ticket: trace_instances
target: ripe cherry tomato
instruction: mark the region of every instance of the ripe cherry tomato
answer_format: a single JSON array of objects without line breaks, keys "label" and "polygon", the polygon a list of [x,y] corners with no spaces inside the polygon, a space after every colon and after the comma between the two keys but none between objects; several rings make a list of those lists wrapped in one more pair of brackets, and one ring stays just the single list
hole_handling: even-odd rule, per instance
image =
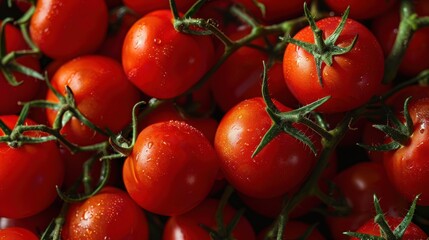
[{"label": "ripe cherry tomato", "polygon": [[[401,239],[404,240],[428,239],[428,236],[419,226],[412,222],[411,222]],[[359,228],[356,232],[368,234],[375,236],[381,236],[380,233],[380,229],[379,225],[376,224],[373,219],[370,219]],[[402,218],[398,217],[385,216],[386,221],[393,231],[402,221]],[[358,238],[350,238],[350,240],[358,240]]]},{"label": "ripe cherry tomato", "polygon": [[39,238],[35,234],[28,230],[24,228],[16,227],[9,227],[11,228],[0,229],[0,239],[5,240],[38,240]]},{"label": "ripe cherry tomato", "polygon": [[108,13],[106,4],[104,0],[76,0],[72,1],[52,0],[41,0],[37,2],[35,11],[31,19],[30,26],[30,30],[31,38],[44,54],[55,59],[70,59],[81,55],[95,52],[104,39],[107,31],[108,19]]},{"label": "ripe cherry tomato", "polygon": [[[295,192],[299,190],[301,186],[297,186],[292,192],[285,195],[280,196],[272,198],[256,198],[250,197],[239,193],[240,198],[247,207],[253,211],[265,217],[272,218],[276,218],[280,214],[285,202],[286,198],[293,196]],[[322,203],[318,197],[314,196],[306,196],[289,214],[289,219],[295,219],[309,213],[317,207]],[[319,186],[323,191],[327,191],[328,187],[327,183],[332,181],[332,179],[337,173],[337,159],[336,154],[334,154],[330,157],[328,165],[322,174],[319,180]]]},{"label": "ripe cherry tomato", "polygon": [[[247,46],[243,46],[232,54],[228,58],[210,78],[210,86],[216,103],[223,112],[226,112],[235,105],[246,99],[261,96],[261,90],[263,66],[263,62],[267,63],[269,60],[269,55],[261,50]],[[270,67],[267,72],[269,91],[272,97],[289,107],[294,107],[298,105],[297,101],[292,95],[286,85],[283,75],[283,70],[281,62],[275,61]],[[229,38],[233,40],[238,40],[249,34],[252,29],[246,25],[241,25],[229,30],[233,32],[228,34]],[[266,49],[267,43],[261,37],[252,41],[252,44]],[[220,46],[217,50],[217,54],[222,54],[224,50],[224,46]],[[271,43],[276,40],[274,35],[268,37]]]},{"label": "ripe cherry tomato", "polygon": [[247,9],[254,15],[264,21],[272,23],[275,22],[279,22],[283,20],[286,20],[291,18],[296,17],[303,13],[303,6],[304,2],[310,3],[312,1],[308,0],[290,0],[286,1],[270,0],[259,0],[258,3],[264,4],[265,10],[265,14],[262,14],[261,8],[258,8],[254,1],[250,0],[233,0],[233,2],[241,4]]},{"label": "ripe cherry tomato", "polygon": [[54,201],[49,207],[41,212],[31,216],[23,218],[6,218],[4,217],[0,218],[0,229],[10,228],[13,227],[17,227],[24,228],[36,234],[42,233],[49,225],[54,218],[58,216],[61,208],[60,201]]},{"label": "ripe cherry tomato", "polygon": [[[127,79],[120,64],[116,61],[108,57],[93,55],[88,55],[76,58],[68,62],[58,69],[51,81],[52,86],[62,94],[65,94],[66,86],[70,87],[73,93],[77,108],[88,119],[99,128],[104,129],[108,128],[114,133],[118,132],[131,122],[132,111],[133,105],[140,100],[141,94]],[[76,118],[73,117],[60,131],[70,141],[82,145],[87,145],[97,143],[106,140],[107,137],[86,126]],[[49,108],[46,112],[50,124],[53,124],[58,112]],[[49,91],[46,98],[49,102],[60,102],[53,92]]]},{"label": "ripe cherry tomato", "polygon": [[144,16],[133,25],[127,34],[124,43],[122,54],[122,60],[124,69],[128,79],[142,91],[152,97],[164,99],[178,96],[187,90],[198,81],[209,68],[213,62],[214,52],[213,44],[210,37],[206,36],[198,36],[177,32],[173,26],[173,17],[170,10],[159,10],[150,13]]},{"label": "ripe cherry tomato", "polygon": [[[271,120],[265,109],[265,104],[262,98],[258,97],[243,101],[235,106],[226,113],[219,124],[215,138],[215,148],[220,159],[221,170],[230,184],[240,192],[249,196],[257,198],[271,198],[284,194],[300,184],[306,177],[316,160],[314,154],[303,144],[294,138],[283,132],[265,146],[255,157],[251,157],[262,138],[271,125]],[[281,111],[291,110],[277,102],[275,103]],[[298,126],[296,127],[305,132],[305,128]]]},{"label": "ripe cherry tomato", "polygon": [[[215,230],[219,230],[216,220],[216,212],[219,205],[219,200],[211,199],[207,199],[190,211],[180,215],[170,217],[165,226],[163,233],[163,240],[184,240],[186,239],[211,240],[211,238],[208,231],[204,229],[201,225],[208,227]],[[244,216],[242,216],[232,232],[233,239],[240,240],[251,240],[255,239],[255,234],[251,224]],[[223,221],[225,225],[229,224],[238,212],[230,205],[226,205],[223,211]]]},{"label": "ripe cherry tomato", "polygon": [[422,98],[418,100],[410,102],[408,108],[413,124],[413,131],[407,143],[398,149],[391,151],[384,152],[383,160],[386,171],[389,178],[398,191],[410,202],[419,194],[421,194],[417,203],[419,205],[429,205],[429,193],[427,187],[429,183],[429,164],[426,160],[429,153],[429,132],[427,128],[429,121],[429,98]]},{"label": "ripe cherry tomato", "polygon": [[107,186],[94,196],[82,202],[72,204],[68,211],[62,231],[62,239],[67,240],[75,240],[84,239],[88,240],[105,239],[117,240],[128,239],[138,239],[144,240],[149,239],[147,220],[143,211],[129,196],[127,193],[117,188]]},{"label": "ripe cherry tomato", "polygon": [[347,7],[350,7],[350,17],[354,19],[364,20],[365,19],[370,19],[378,16],[382,14],[391,8],[396,2],[396,0],[388,0],[384,1],[370,0],[363,1],[355,0],[325,0],[326,5],[331,9],[335,11],[338,15],[345,11]]},{"label": "ripe cherry tomato", "polygon": [[[64,174],[64,163],[60,156],[59,150],[55,142],[51,141],[38,144],[24,144],[14,149],[5,143],[0,143],[0,206],[0,216],[11,218],[21,218],[30,216],[38,213],[44,210],[53,202],[57,195],[56,186],[61,186]],[[0,118],[10,129],[14,127],[18,118],[14,115],[2,116]],[[47,135],[40,132],[34,131],[24,133],[25,136],[36,137],[41,137]],[[25,125],[35,125],[36,123],[30,120],[26,120]],[[0,129],[0,133],[3,137],[4,132]]]},{"label": "ripe cherry tomato", "polygon": [[188,211],[197,205],[207,197],[214,183],[219,169],[216,153],[208,139],[199,131],[185,122],[175,121],[168,121],[153,124],[147,127],[140,132],[132,152],[125,161],[123,169],[123,178],[125,186],[130,195],[142,208],[155,213],[163,215],[177,215]]},{"label": "ripe cherry tomato", "polygon": [[[20,73],[14,72],[13,74],[18,82],[22,83],[18,86],[12,86],[5,79],[3,74],[0,74],[0,115],[16,114],[20,111],[21,107],[17,102],[26,102],[34,99],[39,89],[42,82],[34,78]],[[8,23],[5,28],[5,38],[6,52],[9,53],[14,51],[29,49],[19,29]],[[36,71],[40,71],[39,61],[35,58],[27,56],[17,58],[17,62]],[[0,25],[2,22],[0,19]]]},{"label": "ripe cherry tomato", "polygon": [[[408,77],[415,76],[423,70],[429,68],[429,64],[425,57],[429,54],[429,47],[427,43],[429,40],[429,27],[425,27],[419,29],[413,34],[401,63],[399,70],[400,73]],[[376,36],[382,47],[385,55],[389,54],[392,48],[397,35],[400,20],[399,7],[397,6],[388,12],[373,20],[372,23],[371,29],[375,36]],[[413,0],[418,17],[429,16],[429,2],[424,0]]]},{"label": "ripe cherry tomato", "polygon": [[342,197],[350,209],[350,211],[342,215],[328,215],[327,220],[329,228],[334,239],[344,239],[343,231],[354,231],[365,222],[369,219],[375,216],[373,197],[375,193],[380,200],[381,207],[386,214],[392,216],[402,216],[407,208],[408,204],[393,187],[391,183],[387,179],[387,174],[382,164],[374,162],[360,162],[340,172],[332,181],[337,187],[340,193],[337,197]]},{"label": "ripe cherry tomato", "polygon": [[[317,109],[317,111],[330,113],[347,111],[360,106],[365,103],[373,96],[379,92],[383,76],[384,66],[384,56],[381,48],[375,37],[365,26],[358,22],[351,19],[348,19],[335,45],[341,47],[349,46],[357,34],[358,38],[353,48],[347,53],[339,55],[333,56],[333,61],[331,67],[322,62],[322,83],[320,83],[316,70],[316,65],[314,57],[308,52],[302,48],[292,44],[288,44],[284,54],[283,63],[284,76],[289,89],[301,104],[305,105],[315,101],[326,96],[332,96],[329,100]],[[324,39],[331,35],[341,21],[341,17],[328,17],[316,22],[317,25],[323,32]],[[293,38],[305,42],[314,43],[314,35],[309,26],[297,33]]]}]

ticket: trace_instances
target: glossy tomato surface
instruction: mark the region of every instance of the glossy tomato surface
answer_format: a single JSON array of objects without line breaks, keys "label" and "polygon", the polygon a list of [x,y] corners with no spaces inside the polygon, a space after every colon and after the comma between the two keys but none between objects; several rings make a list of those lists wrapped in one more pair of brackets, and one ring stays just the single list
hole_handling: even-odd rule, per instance
[{"label": "glossy tomato surface", "polygon": [[52,0],[41,0],[37,2],[35,11],[31,19],[30,26],[30,30],[31,38],[44,54],[55,59],[70,59],[81,55],[95,52],[102,42],[107,32],[108,20],[108,12],[106,4],[104,0],[76,0],[72,1]]},{"label": "glossy tomato surface", "polygon": [[[72,91],[77,109],[91,122],[101,129],[108,129],[114,133],[118,132],[131,122],[132,110],[134,104],[140,101],[141,94],[127,79],[119,62],[111,58],[97,55],[88,55],[76,58],[67,62],[58,69],[51,80],[52,86],[64,96],[66,92],[67,85]],[[74,116],[61,128],[61,133],[65,135],[68,140],[74,143],[82,145],[87,145],[101,142],[107,140],[107,136],[97,132],[84,124]],[[58,112],[55,110],[47,109],[47,116],[50,124],[54,124]],[[48,91],[46,99],[51,102],[58,103],[59,99],[52,91]]]},{"label": "glossy tomato surface", "polygon": [[150,13],[139,19],[131,28],[128,32],[125,38],[122,53],[122,61],[125,72],[129,80],[139,88],[144,93],[152,97],[164,99],[176,97],[182,94],[197,82],[209,68],[213,64],[214,50],[211,38],[207,36],[198,36],[182,33],[175,30],[173,24],[173,17],[170,10],[159,10]]},{"label": "glossy tomato surface", "polygon": [[3,240],[37,240],[39,239],[37,235],[28,230],[24,228],[16,227],[9,227],[11,228],[0,229],[0,239]]},{"label": "glossy tomato surface", "polygon": [[[357,40],[353,48],[347,53],[333,57],[332,65],[327,65],[323,62],[321,71],[322,79],[320,84],[316,70],[316,64],[313,55],[302,48],[293,44],[288,44],[284,54],[283,63],[283,68],[285,80],[290,90],[300,103],[305,105],[327,96],[331,97],[326,103],[319,107],[316,111],[328,113],[348,111],[365,103],[374,95],[378,92],[381,87],[381,82],[383,77],[384,65],[384,58],[382,50],[374,35],[362,24],[349,18],[335,44],[340,47],[345,47],[350,45],[355,37],[358,36]],[[330,36],[341,21],[341,17],[328,17],[316,22],[317,26],[322,30],[324,39]],[[293,38],[308,43],[314,43],[314,37],[310,27],[307,26],[296,34]]]},{"label": "glossy tomato surface", "polygon": [[[422,98],[418,100],[411,102],[408,109],[413,123],[413,131],[407,142],[403,146],[396,150],[385,152],[383,158],[383,162],[390,180],[399,192],[410,202],[420,193],[420,196],[417,204],[426,206],[429,205],[429,193],[427,187],[429,183],[429,163],[425,160],[429,153],[429,133],[428,129],[429,117],[429,98]],[[387,141],[392,141],[388,139]]]},{"label": "glossy tomato surface", "polygon": [[62,239],[67,240],[78,240],[82,239],[91,240],[105,239],[116,240],[128,239],[143,240],[149,239],[148,224],[146,217],[142,209],[131,199],[127,193],[122,190],[113,187],[105,186],[100,192],[84,201],[72,204],[68,210],[64,225],[62,229]]},{"label": "glossy tomato surface", "polygon": [[[252,155],[264,135],[271,126],[271,120],[265,110],[265,104],[262,98],[253,98],[241,102],[228,111],[224,117],[220,121],[215,138],[215,147],[220,160],[221,169],[229,183],[239,191],[249,196],[257,198],[270,198],[282,195],[296,187],[305,179],[316,160],[314,154],[300,142],[285,133],[281,133],[260,151],[256,156],[252,157]],[[291,110],[290,109],[278,103],[277,104],[278,108],[283,111]]]},{"label": "glossy tomato surface", "polygon": [[[18,147],[11,147],[5,142],[0,143],[0,180],[1,184],[0,191],[0,216],[11,218],[22,218],[37,214],[45,209],[54,201],[57,196],[56,187],[62,185],[64,174],[64,163],[60,156],[59,149],[54,141],[49,141],[38,144],[24,144]],[[13,128],[17,121],[18,117],[14,115],[0,116],[0,118],[9,128]],[[26,136],[33,137],[37,137],[48,136],[44,132],[30,131],[23,134]],[[35,125],[36,123],[28,119],[23,125]],[[0,129],[0,134],[4,137],[4,132]]]},{"label": "glossy tomato surface", "polygon": [[155,213],[163,215],[178,215],[190,210],[197,205],[207,197],[215,181],[219,169],[217,157],[214,149],[210,142],[200,131],[184,122],[178,121],[167,121],[153,124],[143,129],[139,134],[131,154],[127,158],[124,164],[123,171],[123,180],[126,188],[130,195],[142,208]]}]

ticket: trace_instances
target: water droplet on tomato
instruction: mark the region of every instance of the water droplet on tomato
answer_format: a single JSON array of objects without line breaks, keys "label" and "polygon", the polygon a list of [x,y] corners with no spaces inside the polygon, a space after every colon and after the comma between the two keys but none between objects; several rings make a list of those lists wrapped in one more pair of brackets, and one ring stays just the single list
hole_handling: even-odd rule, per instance
[{"label": "water droplet on tomato", "polygon": [[163,40],[155,38],[154,41],[154,43],[159,45],[160,43],[161,45],[162,41]]}]

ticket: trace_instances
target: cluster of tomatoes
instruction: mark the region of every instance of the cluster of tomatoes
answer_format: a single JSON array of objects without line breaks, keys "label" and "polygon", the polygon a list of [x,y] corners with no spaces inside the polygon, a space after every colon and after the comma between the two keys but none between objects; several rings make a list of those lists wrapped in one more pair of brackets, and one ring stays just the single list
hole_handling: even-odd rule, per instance
[{"label": "cluster of tomatoes", "polygon": [[429,89],[426,85],[429,75],[429,1],[425,0],[323,0],[71,0],[0,0],[0,239],[165,239],[226,239],[427,239],[429,195],[429,130]]}]

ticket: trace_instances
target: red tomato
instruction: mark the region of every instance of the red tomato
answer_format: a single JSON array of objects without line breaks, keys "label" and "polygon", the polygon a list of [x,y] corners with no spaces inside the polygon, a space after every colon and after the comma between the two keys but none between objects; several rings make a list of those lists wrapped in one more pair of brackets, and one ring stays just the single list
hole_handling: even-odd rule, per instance
[{"label": "red tomato", "polygon": [[0,229],[0,239],[3,240],[38,240],[39,238],[35,234],[28,230],[24,228],[16,227],[9,227],[11,228]]},{"label": "red tomato", "polygon": [[[427,239],[428,235],[417,225],[412,222],[411,222],[401,239],[406,240]],[[370,219],[359,228],[356,232],[368,234],[375,236],[381,236],[380,233],[380,229],[379,225],[376,224],[373,219]],[[385,216],[386,221],[393,231],[402,221],[402,218],[398,217],[395,217]],[[358,238],[350,238],[350,240],[358,240]]]},{"label": "red tomato", "polygon": [[[429,27],[425,27],[416,31],[409,42],[409,45],[402,60],[399,70],[400,73],[406,76],[415,76],[423,70],[429,68],[429,64],[426,57],[429,53],[429,31]],[[397,35],[400,19],[399,12],[399,7],[394,7],[392,10],[373,20],[371,28],[381,45],[385,54],[388,55],[392,48]],[[425,16],[429,16],[429,2],[425,0],[413,0],[417,14],[421,17]]]},{"label": "red tomato", "polygon": [[209,36],[198,36],[177,32],[173,26],[173,17],[170,10],[160,10],[150,13],[144,16],[133,25],[127,34],[123,44],[122,58],[123,66],[128,79],[142,91],[152,97],[164,99],[176,97],[183,93],[196,83],[210,67],[212,65],[214,54],[213,44]]},{"label": "red tomato", "polygon": [[[116,133],[123,129],[131,120],[133,106],[140,100],[140,93],[127,79],[120,64],[116,61],[108,57],[93,55],[88,55],[73,59],[62,66],[55,74],[51,81],[52,86],[62,94],[65,94],[66,86],[70,87],[74,95],[76,105],[80,112],[95,125],[102,129],[107,128]],[[73,117],[60,131],[70,141],[80,145],[88,145],[104,141],[107,137],[86,126],[77,119]],[[49,108],[46,112],[50,124],[53,124],[58,112]],[[46,98],[49,102],[60,102],[53,92],[49,91]]]},{"label": "red tomato", "polygon": [[130,197],[123,191],[119,189],[111,187],[105,187],[98,193],[92,197],[82,202],[76,203],[71,205],[68,211],[62,231],[62,239],[67,240],[79,240],[83,239],[88,240],[108,239],[112,240],[133,239],[145,240],[149,239],[148,228],[148,223],[144,213]]},{"label": "red tomato", "polygon": [[[384,58],[382,50],[376,39],[373,35],[365,26],[354,20],[348,19],[345,24],[345,26],[335,44],[336,46],[343,47],[349,46],[354,38],[358,35],[358,39],[350,52],[341,55],[333,56],[333,61],[331,66],[322,63],[322,86],[319,80],[316,70],[316,64],[313,55],[302,48],[292,44],[288,44],[284,54],[283,64],[285,80],[292,93],[302,105],[306,105],[326,96],[332,96],[329,100],[317,109],[317,111],[330,113],[347,111],[366,103],[369,99],[380,91],[384,68]],[[316,22],[317,26],[322,30],[325,39],[331,35],[341,21],[341,17],[328,17]],[[294,39],[310,43],[314,43],[314,35],[309,26],[296,33]]]},{"label": "red tomato", "polygon": [[131,154],[125,161],[123,169],[123,178],[125,186],[130,195],[140,206],[149,211],[163,215],[178,215],[190,210],[206,198],[212,187],[218,173],[218,163],[216,154],[208,139],[199,131],[195,128],[183,122],[175,121],[170,121],[152,124],[141,131],[138,137]]},{"label": "red tomato", "polygon": [[[263,66],[263,62],[269,62],[269,55],[261,50],[245,46],[234,52],[210,78],[210,85],[215,101],[222,111],[226,112],[235,105],[246,99],[261,96],[261,90]],[[267,70],[269,91],[272,97],[289,107],[294,107],[298,105],[297,101],[291,94],[284,81],[281,62],[276,62]],[[231,34],[228,34],[232,40],[238,40],[250,33],[251,28],[245,24],[233,29]],[[261,47],[266,47],[266,43],[261,37],[251,42]],[[217,54],[222,54],[224,50],[224,45],[217,49]]]},{"label": "red tomato", "polygon": [[[301,239],[304,235],[311,227],[310,225],[303,222],[297,221],[288,221],[285,226],[284,229],[282,240],[294,240]],[[319,231],[317,228],[314,228],[311,233],[307,238],[304,239],[308,240],[322,240],[326,239]],[[263,229],[258,235],[258,239],[260,240],[264,240],[267,233],[268,229]]]},{"label": "red tomato", "polygon": [[108,13],[106,4],[104,0],[75,0],[71,1],[53,0],[38,0],[35,11],[31,19],[30,26],[30,30],[31,38],[44,54],[55,59],[70,59],[81,55],[95,52],[104,39],[107,31],[108,19]]},{"label": "red tomato", "polygon": [[413,131],[407,143],[403,146],[396,150],[385,152],[383,160],[385,168],[389,178],[398,191],[410,202],[419,194],[421,194],[418,201],[417,205],[429,205],[429,192],[427,187],[429,183],[429,162],[425,160],[429,154],[429,132],[427,129],[429,122],[429,98],[422,98],[418,100],[410,103],[408,108],[413,124]]},{"label": "red tomato", "polygon": [[[15,87],[9,84],[4,77],[4,75],[0,73],[0,115],[16,114],[20,111],[21,107],[17,102],[26,102],[32,100],[36,95],[42,82],[32,77],[30,77],[20,73],[14,72],[13,74],[18,82],[22,82],[20,85]],[[14,51],[29,49],[19,29],[10,24],[6,24],[5,31],[5,38],[6,52],[9,53]],[[39,63],[37,59],[32,57],[27,56],[18,58],[17,62],[36,71],[40,71]],[[2,22],[0,19],[0,25]]]},{"label": "red tomato", "polygon": [[54,218],[58,216],[61,206],[60,201],[56,201],[46,209],[41,212],[31,216],[23,218],[3,218],[5,217],[0,218],[0,229],[3,229],[13,227],[17,227],[24,228],[36,234],[42,233],[49,225]]},{"label": "red tomato", "polygon": [[[261,90],[263,65],[262,64],[263,61],[268,62],[268,55],[256,49],[248,47],[242,47],[230,56],[226,61],[210,79],[212,92],[216,102],[223,112],[226,112],[235,105],[246,99],[261,96]],[[292,107],[297,106],[296,100],[291,94],[284,81],[281,62],[276,62],[268,72],[268,79],[270,92],[271,96],[286,105]]]},{"label": "red tomato", "polygon": [[[134,11],[142,16],[147,14],[153,11],[163,9],[170,9],[169,1],[161,0],[163,1],[155,0],[123,0],[123,3],[128,7]],[[197,1],[193,0],[175,0],[175,2],[179,11],[185,12]]]},{"label": "red tomato", "polygon": [[[56,186],[61,186],[64,174],[64,164],[60,156],[59,150],[55,142],[51,141],[38,144],[25,144],[13,149],[5,143],[0,143],[0,180],[1,184],[0,191],[0,216],[10,218],[21,218],[30,216],[39,213],[48,207],[55,199],[57,195]],[[9,128],[13,128],[17,121],[18,117],[14,115],[2,116],[0,118]],[[36,137],[41,137],[47,135],[40,132],[34,131],[24,133],[25,136]],[[33,125],[36,123],[28,119],[24,125]],[[0,133],[3,137],[4,132],[0,129]]]},{"label": "red tomato", "polygon": [[[299,191],[301,186],[297,186],[292,192],[285,195],[280,196],[272,198],[255,198],[240,194],[240,198],[244,203],[248,207],[253,211],[265,217],[272,218],[276,218],[280,214],[284,204],[288,197],[292,197],[295,192]],[[289,219],[295,219],[304,215],[310,212],[322,203],[318,197],[310,195],[303,199],[289,214]],[[337,174],[337,159],[335,153],[330,159],[327,167],[322,174],[319,180],[319,186],[323,191],[327,191],[328,187],[327,183]]]},{"label": "red tomato", "polygon": [[347,7],[350,7],[350,17],[354,19],[358,19],[362,20],[376,17],[382,14],[391,8],[396,2],[396,0],[385,0],[387,1],[369,0],[364,1],[356,0],[325,0],[326,5],[331,9],[335,11],[338,15],[345,11]]},{"label": "red tomato", "polygon": [[304,2],[310,3],[310,0],[289,0],[285,1],[271,0],[258,0],[258,3],[264,4],[265,10],[265,14],[262,14],[261,9],[257,7],[254,1],[250,0],[233,0],[233,2],[238,3],[243,5],[254,15],[263,20],[267,22],[279,22],[283,20],[286,20],[291,18],[296,17],[303,13],[303,6]]},{"label": "red tomato", "polygon": [[[212,229],[218,230],[216,219],[216,212],[220,201],[213,199],[207,199],[190,211],[180,215],[170,217],[165,226],[163,233],[163,240],[209,240],[213,239],[209,234],[209,232],[201,227],[203,225]],[[256,238],[254,231],[249,221],[243,216],[242,216],[232,232],[233,239],[240,240],[252,240]],[[235,209],[227,204],[223,210],[223,221],[225,225],[230,223],[237,213]]]},{"label": "red tomato", "polygon": [[354,231],[367,220],[375,215],[373,196],[375,194],[379,197],[381,206],[383,210],[387,215],[396,216],[401,216],[408,206],[408,203],[395,191],[393,186],[387,179],[387,174],[382,165],[374,162],[360,162],[340,172],[333,180],[337,187],[340,193],[339,197],[343,197],[351,211],[344,216],[340,216],[331,215],[327,217],[327,222],[334,239],[349,239],[342,233],[345,231]]},{"label": "red tomato", "polygon": [[[265,104],[262,98],[252,98],[244,101],[238,104],[227,112],[219,124],[215,138],[215,148],[219,156],[221,169],[229,183],[240,192],[249,196],[257,198],[271,198],[284,194],[300,184],[307,176],[310,170],[314,165],[316,160],[314,154],[302,143],[285,133],[281,133],[254,157],[251,157],[262,138],[271,125],[271,120],[265,109]],[[281,111],[291,110],[277,102],[275,103]],[[306,129],[301,126],[296,126],[305,133]],[[257,115],[257,121],[254,120]]]}]

